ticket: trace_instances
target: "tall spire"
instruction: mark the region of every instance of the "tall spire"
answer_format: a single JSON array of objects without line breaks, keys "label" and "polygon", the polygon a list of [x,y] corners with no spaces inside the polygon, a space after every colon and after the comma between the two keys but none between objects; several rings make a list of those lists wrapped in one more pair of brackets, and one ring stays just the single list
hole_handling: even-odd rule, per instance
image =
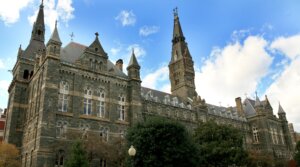
[{"label": "tall spire", "polygon": [[42,1],[40,5],[37,17],[35,22],[34,23],[32,33],[31,40],[37,40],[43,42],[44,42],[45,36],[45,32],[44,15],[44,9],[43,0]]},{"label": "tall spire", "polygon": [[194,64],[191,56],[189,51],[187,43],[185,42],[185,38],[183,34],[179,19],[178,10],[177,6],[173,11],[174,17],[173,35],[172,40],[172,53],[171,60],[169,64],[169,75],[171,83],[171,91],[173,95],[192,98],[197,95],[195,88],[194,78],[195,78]]},{"label": "tall spire", "polygon": [[36,20],[33,25],[30,42],[29,44],[22,55],[24,57],[35,59],[37,54],[44,53],[46,50],[45,43],[44,45],[45,37],[45,33],[44,14],[44,8],[43,1],[41,1],[41,2]]},{"label": "tall spire", "polygon": [[179,19],[178,13],[178,9],[177,6],[174,10],[173,8],[174,20],[173,34],[173,38],[172,40],[173,44],[174,44],[181,41],[184,42],[185,40],[185,38],[183,34]]}]

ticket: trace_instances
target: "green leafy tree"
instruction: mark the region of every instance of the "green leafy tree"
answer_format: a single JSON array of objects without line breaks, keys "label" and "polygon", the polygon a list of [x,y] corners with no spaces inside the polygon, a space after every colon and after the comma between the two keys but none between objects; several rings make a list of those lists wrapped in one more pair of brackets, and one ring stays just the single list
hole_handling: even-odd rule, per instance
[{"label": "green leafy tree", "polygon": [[201,166],[221,166],[238,165],[242,165],[246,164],[248,157],[247,153],[243,147],[243,136],[239,130],[227,125],[219,125],[211,121],[205,123],[201,123],[195,131],[194,136],[195,143],[197,144],[198,150],[198,155],[200,158],[198,165]]},{"label": "green leafy tree", "polygon": [[77,140],[76,140],[73,145],[72,148],[70,157],[68,158],[66,163],[66,167],[88,167],[88,161],[85,150],[83,148],[81,141]]},{"label": "green leafy tree", "polygon": [[196,148],[184,126],[176,122],[170,120],[154,117],[156,118],[148,118],[145,122],[137,124],[129,129],[126,137],[128,142],[128,149],[132,144],[136,149],[136,154],[133,161],[127,160],[130,164],[134,163],[134,166],[153,167],[173,167],[177,166],[184,167],[188,167],[195,166],[197,161]]},{"label": "green leafy tree", "polygon": [[298,141],[296,145],[295,152],[294,160],[295,160],[298,166],[300,166],[300,141]]}]

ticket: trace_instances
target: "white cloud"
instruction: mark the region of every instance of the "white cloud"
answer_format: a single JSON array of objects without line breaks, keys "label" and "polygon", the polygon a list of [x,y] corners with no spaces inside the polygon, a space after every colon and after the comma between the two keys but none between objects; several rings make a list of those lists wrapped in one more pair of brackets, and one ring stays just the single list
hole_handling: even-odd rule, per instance
[{"label": "white cloud", "polygon": [[[55,25],[55,22],[56,20],[61,21],[67,25],[69,20],[70,20],[75,17],[74,16],[73,13],[75,9],[74,8],[72,5],[72,0],[45,0],[44,3],[44,8],[45,24],[50,27],[51,30],[53,30]],[[38,13],[38,8],[33,15],[28,17],[28,19],[32,25],[35,21]]]},{"label": "white cloud", "polygon": [[267,46],[267,41],[258,36],[248,36],[242,44],[239,42],[231,43],[221,49],[219,48],[214,48],[211,53],[210,58],[206,60],[201,69],[196,70],[195,82],[197,91],[199,95],[206,99],[206,102],[218,105],[220,101],[224,105],[234,105],[234,98],[242,95],[245,93],[253,93],[256,89],[261,79],[268,74],[268,70],[272,62],[272,57],[267,53],[265,49]]},{"label": "white cloud", "polygon": [[296,35],[288,37],[280,37],[276,39],[276,40],[271,43],[271,48],[277,50],[281,52],[287,56],[291,59],[293,59],[300,55],[300,49],[299,45],[300,41],[300,34]]},{"label": "white cloud", "polygon": [[7,25],[13,24],[13,23],[17,22],[20,16],[20,11],[28,6],[34,0],[1,0],[0,3],[0,19]]},{"label": "white cloud", "polygon": [[134,51],[136,58],[140,58],[146,55],[146,52],[144,48],[138,44],[131,44],[133,45],[129,45],[127,48],[128,56],[131,56],[132,52],[132,49],[134,49]]},{"label": "white cloud", "polygon": [[291,62],[291,63],[277,79],[266,91],[271,103],[273,104],[274,113],[277,113],[278,109],[278,102],[279,100],[281,104],[285,111],[286,111],[289,122],[293,122],[295,127],[299,132],[300,128],[300,113],[299,115],[300,109],[299,103],[300,95],[300,62],[300,57],[298,57],[298,58]]},{"label": "white cloud", "polygon": [[159,31],[159,27],[157,26],[145,26],[141,27],[139,31],[139,35],[143,36],[147,36],[158,32]]},{"label": "white cloud", "polygon": [[136,17],[132,11],[122,10],[116,18],[115,16],[115,19],[121,22],[122,26],[132,26],[134,25],[136,21]]},{"label": "white cloud", "polygon": [[167,66],[162,66],[162,67],[153,72],[146,75],[142,80],[142,86],[146,87],[163,91],[168,92],[170,92],[170,86],[167,85],[170,85],[165,83],[169,78],[169,71]]},{"label": "white cloud", "polygon": [[121,51],[121,48],[119,47],[117,48],[111,48],[110,51],[114,57],[116,55]]}]

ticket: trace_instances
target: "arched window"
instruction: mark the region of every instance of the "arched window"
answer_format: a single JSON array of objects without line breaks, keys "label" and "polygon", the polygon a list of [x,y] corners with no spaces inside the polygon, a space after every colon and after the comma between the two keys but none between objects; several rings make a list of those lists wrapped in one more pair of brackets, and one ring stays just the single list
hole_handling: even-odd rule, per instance
[{"label": "arched window", "polygon": [[100,89],[102,90],[98,90],[97,93],[98,102],[97,103],[97,116],[102,118],[105,117],[105,94],[104,90]]},{"label": "arched window", "polygon": [[84,92],[84,114],[89,115],[91,114],[92,110],[92,91],[89,87],[85,89]]},{"label": "arched window", "polygon": [[252,129],[253,135],[253,139],[255,143],[258,143],[259,141],[259,135],[258,130],[256,126],[253,126]]},{"label": "arched window", "polygon": [[65,154],[64,150],[59,150],[56,154],[55,167],[63,167],[65,158]]},{"label": "arched window", "polygon": [[29,71],[28,70],[24,70],[23,77],[23,79],[28,79],[29,75]]},{"label": "arched window", "polygon": [[59,94],[58,110],[62,112],[67,112],[68,108],[68,101],[69,87],[68,83],[64,81],[61,81],[60,85]]},{"label": "arched window", "polygon": [[119,119],[120,120],[124,121],[125,119],[125,98],[123,94],[121,94],[120,93],[119,97],[118,101],[119,99],[118,105]]}]

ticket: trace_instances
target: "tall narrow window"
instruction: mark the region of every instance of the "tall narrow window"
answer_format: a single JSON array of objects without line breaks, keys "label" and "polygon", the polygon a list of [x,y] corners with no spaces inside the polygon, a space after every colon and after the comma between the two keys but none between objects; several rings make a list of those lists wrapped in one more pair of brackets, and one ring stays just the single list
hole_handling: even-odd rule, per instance
[{"label": "tall narrow window", "polygon": [[119,116],[119,120],[120,120],[124,121],[125,119],[125,99],[124,95],[120,94],[122,95],[119,95],[119,101],[118,108]]},{"label": "tall narrow window", "polygon": [[99,90],[97,93],[98,98],[97,107],[97,116],[99,117],[103,117],[101,118],[105,117],[105,95],[104,90]]},{"label": "tall narrow window", "polygon": [[106,167],[106,159],[102,159],[101,157],[100,162],[100,167]]},{"label": "tall narrow window", "polygon": [[68,108],[68,100],[69,86],[67,82],[63,81],[60,84],[59,97],[58,110],[62,112],[67,112]]},{"label": "tall narrow window", "polygon": [[64,158],[65,154],[64,150],[59,150],[56,155],[55,166],[56,167],[63,167],[64,163]]},{"label": "tall narrow window", "polygon": [[255,125],[254,127],[253,125],[252,129],[254,142],[257,143],[259,142],[259,136],[258,131]]},{"label": "tall narrow window", "polygon": [[86,88],[84,91],[84,114],[89,115],[91,114],[92,108],[92,90],[90,88]]},{"label": "tall narrow window", "polygon": [[284,136],[282,130],[280,130],[281,142],[283,144],[285,144]]}]

